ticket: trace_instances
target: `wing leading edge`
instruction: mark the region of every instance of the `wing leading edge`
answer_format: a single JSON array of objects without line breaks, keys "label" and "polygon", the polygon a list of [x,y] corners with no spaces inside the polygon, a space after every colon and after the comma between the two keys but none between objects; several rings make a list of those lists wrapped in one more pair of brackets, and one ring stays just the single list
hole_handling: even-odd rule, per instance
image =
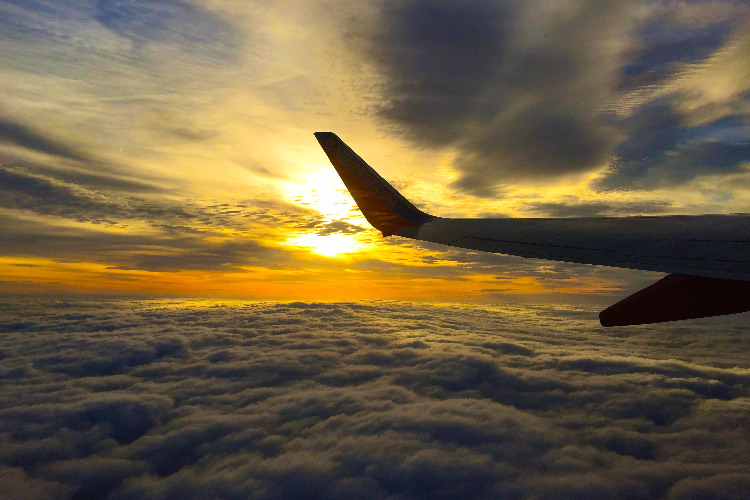
[{"label": "wing leading edge", "polygon": [[368,221],[385,236],[395,235],[467,249],[542,259],[664,272],[670,275],[600,313],[601,324],[605,326],[653,323],[737,313],[750,310],[750,215],[724,215],[637,217],[459,219],[451,219],[432,216],[417,209],[332,132],[316,132],[316,137]]}]

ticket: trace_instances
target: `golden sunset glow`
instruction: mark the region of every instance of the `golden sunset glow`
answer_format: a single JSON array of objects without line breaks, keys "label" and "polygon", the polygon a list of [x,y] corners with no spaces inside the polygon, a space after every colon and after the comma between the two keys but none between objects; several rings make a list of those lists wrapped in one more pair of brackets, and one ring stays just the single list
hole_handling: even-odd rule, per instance
[{"label": "golden sunset glow", "polygon": [[338,220],[350,218],[355,219],[359,222],[364,220],[356,205],[333,168],[329,166],[304,175],[299,184],[285,184],[285,194],[290,201],[301,206],[317,211],[328,220]]},{"label": "golden sunset glow", "polygon": [[750,0],[0,0],[0,500],[394,499],[750,499],[750,259],[745,258],[750,232]]},{"label": "golden sunset glow", "polygon": [[319,255],[326,257],[337,257],[346,254],[350,254],[362,250],[365,245],[357,241],[356,237],[352,235],[342,234],[334,234],[321,236],[314,233],[308,233],[303,235],[291,238],[284,243],[286,246],[301,248],[307,248]]},{"label": "golden sunset glow", "polygon": [[[373,4],[320,6],[314,3],[249,4],[197,0],[161,8],[127,2],[97,6],[103,13],[26,14],[24,5],[9,7],[3,18],[14,20],[0,31],[0,210],[2,290],[6,293],[38,292],[167,294],[255,297],[401,298],[491,301],[500,296],[617,294],[622,289],[651,278],[653,274],[577,266],[516,260],[383,236],[368,225],[312,133],[332,130],[418,208],[441,217],[522,217],[747,212],[750,195],[748,140],[748,30],[738,27],[700,37],[701,49],[663,63],[648,54],[662,41],[643,40],[636,26],[653,13],[621,6],[604,32],[595,30],[575,8],[564,16],[544,1],[518,20],[520,31],[501,36],[512,65],[472,34],[500,35],[501,28],[481,26],[454,35],[468,39],[449,51],[431,39],[436,33],[409,30],[418,25],[400,18],[409,12]],[[674,39],[691,46],[692,35],[744,17],[747,9],[736,7],[708,11],[673,18]],[[561,32],[585,38],[554,44]],[[564,55],[548,59],[531,57],[546,50]],[[491,22],[494,17],[478,16],[471,23]],[[568,76],[550,87],[557,74]],[[446,16],[446,30],[456,17]]]}]

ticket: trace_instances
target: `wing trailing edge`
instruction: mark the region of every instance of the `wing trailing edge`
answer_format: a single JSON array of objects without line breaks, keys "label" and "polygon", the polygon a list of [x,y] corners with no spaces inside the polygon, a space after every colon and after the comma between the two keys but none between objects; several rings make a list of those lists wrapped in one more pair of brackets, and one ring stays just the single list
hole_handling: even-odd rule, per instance
[{"label": "wing trailing edge", "polygon": [[739,313],[750,309],[750,215],[668,216],[663,217],[491,219],[451,219],[436,217],[420,211],[397,191],[337,136],[330,132],[315,132],[315,136],[368,222],[387,236],[395,235],[468,249],[532,258],[593,264],[670,273],[666,277],[611,306],[599,314],[602,326],[620,326],[655,323]]}]

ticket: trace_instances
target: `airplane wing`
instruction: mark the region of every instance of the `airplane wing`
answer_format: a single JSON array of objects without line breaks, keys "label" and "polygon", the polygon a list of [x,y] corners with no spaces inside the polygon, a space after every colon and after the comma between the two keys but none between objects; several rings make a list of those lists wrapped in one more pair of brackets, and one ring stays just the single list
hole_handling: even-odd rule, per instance
[{"label": "airplane wing", "polygon": [[621,301],[599,314],[603,327],[663,322],[750,311],[750,215],[721,215],[633,217],[540,218],[453,219],[436,217],[418,210],[332,132],[316,132],[316,137],[367,220],[385,236],[395,235],[462,248],[524,257],[645,270],[669,273],[665,278]]}]

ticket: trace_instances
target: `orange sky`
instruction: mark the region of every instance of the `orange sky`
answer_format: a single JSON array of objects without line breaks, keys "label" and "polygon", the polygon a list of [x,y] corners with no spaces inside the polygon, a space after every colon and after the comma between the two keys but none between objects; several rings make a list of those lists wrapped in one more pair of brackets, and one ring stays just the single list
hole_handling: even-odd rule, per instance
[{"label": "orange sky", "polygon": [[[659,277],[655,274],[485,255],[379,236],[361,216],[311,133],[320,130],[334,131],[421,210],[445,217],[611,215],[747,212],[750,205],[750,178],[747,171],[750,107],[745,96],[750,88],[748,8],[723,1],[712,9],[693,6],[607,7],[595,12],[574,2],[563,12],[540,0],[509,14],[523,30],[503,34],[494,7],[475,17],[469,4],[430,10],[418,2],[389,7],[375,3],[334,3],[327,6],[292,0],[265,3],[197,0],[158,7],[99,6],[102,12],[68,10],[36,12],[21,4],[2,5],[0,31],[0,232],[0,293],[56,293],[164,295],[320,300],[381,298],[438,301],[493,301],[521,295],[620,296]],[[536,64],[549,65],[547,75],[525,74]],[[692,48],[663,54],[664,42]],[[664,33],[647,31],[654,19],[662,23]],[[506,45],[492,49],[496,34]],[[463,42],[444,45],[444,36]]]}]

